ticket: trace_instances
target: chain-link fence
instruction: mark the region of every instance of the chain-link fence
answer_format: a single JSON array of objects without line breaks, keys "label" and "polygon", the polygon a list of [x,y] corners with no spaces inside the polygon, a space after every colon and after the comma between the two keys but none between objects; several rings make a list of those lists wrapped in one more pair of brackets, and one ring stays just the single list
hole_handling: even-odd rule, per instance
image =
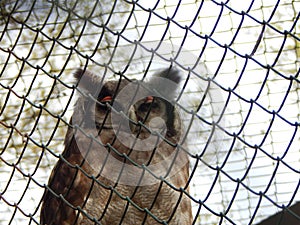
[{"label": "chain-link fence", "polygon": [[[79,0],[65,1],[38,0],[34,1],[25,0],[21,1],[1,0],[0,5],[0,135],[0,224],[39,224],[41,202],[51,171],[63,152],[65,136],[74,107],[76,84],[72,75],[77,68],[85,68],[102,77],[116,78],[118,74],[131,79],[144,80],[159,69],[174,65],[182,72],[181,101],[176,104],[188,115],[183,118],[186,127],[190,166],[189,189],[188,197],[192,203],[194,224],[257,224],[282,210],[300,224],[300,207],[290,207],[299,201],[300,166],[300,83],[299,79],[300,51],[300,1],[240,0],[217,1],[213,0],[192,1],[188,0],[178,1],[165,0],[151,1],[102,0],[88,1]],[[291,224],[283,217],[276,217],[276,224]]]}]

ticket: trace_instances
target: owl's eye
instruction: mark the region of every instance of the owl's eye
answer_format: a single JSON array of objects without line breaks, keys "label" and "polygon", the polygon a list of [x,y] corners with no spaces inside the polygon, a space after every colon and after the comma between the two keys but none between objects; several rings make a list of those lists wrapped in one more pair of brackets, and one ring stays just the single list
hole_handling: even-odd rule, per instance
[{"label": "owl's eye", "polygon": [[103,103],[103,104],[112,102],[112,96],[107,96],[103,98],[99,101],[102,103]]},{"label": "owl's eye", "polygon": [[152,110],[157,108],[160,106],[154,101],[154,97],[153,96],[150,96],[146,97],[144,101],[139,107],[139,111],[145,112],[149,112],[147,111]]},{"label": "owl's eye", "polygon": [[[110,104],[116,112],[117,111],[122,111],[123,109],[122,105],[115,101],[113,102],[113,99],[112,96],[106,96],[100,100],[100,103],[102,103],[101,107],[105,109],[109,109],[107,108],[107,104],[106,103]],[[112,101],[113,103],[112,105]]]},{"label": "owl's eye", "polygon": [[99,102],[101,103],[97,104],[100,109],[108,110],[106,109],[108,109],[107,104],[107,103],[110,104],[112,103],[112,96],[106,96],[102,98],[100,98]]},{"label": "owl's eye", "polygon": [[152,103],[154,101],[154,97],[153,96],[149,96],[145,98],[145,102],[143,103]]}]

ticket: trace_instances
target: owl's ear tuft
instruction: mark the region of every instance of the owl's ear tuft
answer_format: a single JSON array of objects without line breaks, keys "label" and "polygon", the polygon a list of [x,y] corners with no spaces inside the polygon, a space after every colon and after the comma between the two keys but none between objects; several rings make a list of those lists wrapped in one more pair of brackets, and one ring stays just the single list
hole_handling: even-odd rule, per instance
[{"label": "owl's ear tuft", "polygon": [[73,75],[76,80],[77,83],[79,88],[83,90],[87,91],[91,93],[93,92],[96,87],[97,89],[97,85],[99,82],[99,76],[98,76],[91,72],[85,69],[84,70],[79,68],[79,69],[76,70]]},{"label": "owl's ear tuft", "polygon": [[182,79],[180,72],[178,69],[172,66],[170,66],[170,67],[159,72],[153,75],[157,77],[165,78],[174,82],[177,84],[179,84]]},{"label": "owl's ear tuft", "polygon": [[154,89],[160,93],[162,97],[169,101],[174,100],[175,100],[178,93],[177,92],[180,86],[180,83],[182,79],[182,75],[180,71],[175,67],[171,66],[167,68],[159,71],[154,74],[147,83],[150,88],[150,89],[154,90]]},{"label": "owl's ear tuft", "polygon": [[83,69],[79,68],[77,69],[76,69],[73,75],[77,80],[80,80],[83,75],[85,71]]}]

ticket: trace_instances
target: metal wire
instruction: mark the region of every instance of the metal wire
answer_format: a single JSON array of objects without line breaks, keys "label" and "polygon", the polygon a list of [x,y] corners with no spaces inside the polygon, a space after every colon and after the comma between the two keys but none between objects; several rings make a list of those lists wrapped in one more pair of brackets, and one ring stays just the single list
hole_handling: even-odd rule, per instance
[{"label": "metal wire", "polygon": [[[180,198],[185,195],[191,199],[193,206],[193,224],[267,224],[268,217],[278,224],[300,223],[299,201],[300,125],[300,82],[299,77],[300,69],[300,5],[298,1],[279,1],[250,0],[241,2],[237,0],[225,1],[208,0],[196,1],[183,0],[176,2],[169,0],[147,1],[123,1],[98,0],[86,2],[82,0],[62,1],[1,0],[0,5],[0,152],[0,224],[38,224],[42,196],[45,189],[52,191],[46,182],[57,159],[65,160],[62,155],[64,138],[72,112],[76,88],[71,75],[77,68],[89,69],[104,77],[116,77],[146,79],[163,64],[176,66],[183,71],[184,83],[175,104],[185,114],[184,121],[187,132],[183,138],[189,142],[188,147],[179,144],[179,148],[188,153],[191,162],[190,177],[186,187],[178,188],[143,166],[144,171],[180,193]],[[126,207],[133,206],[161,224],[168,224],[169,221],[163,221],[148,209],[137,206],[130,196],[123,196],[113,187],[107,186],[88,174],[84,174],[92,180],[128,202]],[[82,209],[72,205],[65,199],[66,204],[89,217],[96,224],[101,224]],[[110,145],[111,150],[127,161],[134,163],[129,156],[120,154]],[[85,173],[79,165],[75,169]],[[53,192],[59,198],[64,198]]]}]

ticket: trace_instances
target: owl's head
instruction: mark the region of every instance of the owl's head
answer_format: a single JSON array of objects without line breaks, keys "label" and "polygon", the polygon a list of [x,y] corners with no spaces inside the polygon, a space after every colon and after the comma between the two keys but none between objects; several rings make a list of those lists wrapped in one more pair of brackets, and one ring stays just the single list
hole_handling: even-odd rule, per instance
[{"label": "owl's head", "polygon": [[[182,149],[181,139],[183,135],[183,125],[176,105],[178,90],[181,79],[180,72],[176,69],[171,67],[157,72],[147,81],[131,80],[120,74],[118,79],[105,81],[102,76],[85,70],[79,69],[73,74],[77,81],[77,89],[79,94],[71,121],[74,129],[69,129],[65,142],[66,147],[74,139],[81,154],[95,171],[102,171],[101,174],[111,180],[133,185],[140,185],[139,175],[144,176],[143,184],[150,184],[158,181],[150,173],[145,176],[141,165],[146,165],[148,169],[158,176],[173,175],[188,163],[188,157]],[[119,180],[119,173],[128,174],[122,177],[123,181]],[[171,174],[169,168],[173,168]]]},{"label": "owl's head", "polygon": [[[134,163],[147,165],[156,163],[170,156],[174,152],[182,134],[182,123],[178,112],[175,106],[177,90],[181,79],[179,71],[173,68],[168,68],[156,73],[147,81],[130,80],[120,74],[118,79],[112,80],[104,81],[102,77],[85,70],[78,69],[74,75],[78,82],[79,97],[76,104],[72,118],[72,123],[77,129],[78,134],[76,140],[81,146],[80,148],[85,150],[89,148],[96,149],[95,145],[87,141],[91,136],[99,140],[99,144],[108,152],[120,161],[124,161],[124,154],[127,158],[126,163]],[[91,155],[91,161],[95,160],[100,155]],[[99,150],[95,151],[99,154]]]}]

